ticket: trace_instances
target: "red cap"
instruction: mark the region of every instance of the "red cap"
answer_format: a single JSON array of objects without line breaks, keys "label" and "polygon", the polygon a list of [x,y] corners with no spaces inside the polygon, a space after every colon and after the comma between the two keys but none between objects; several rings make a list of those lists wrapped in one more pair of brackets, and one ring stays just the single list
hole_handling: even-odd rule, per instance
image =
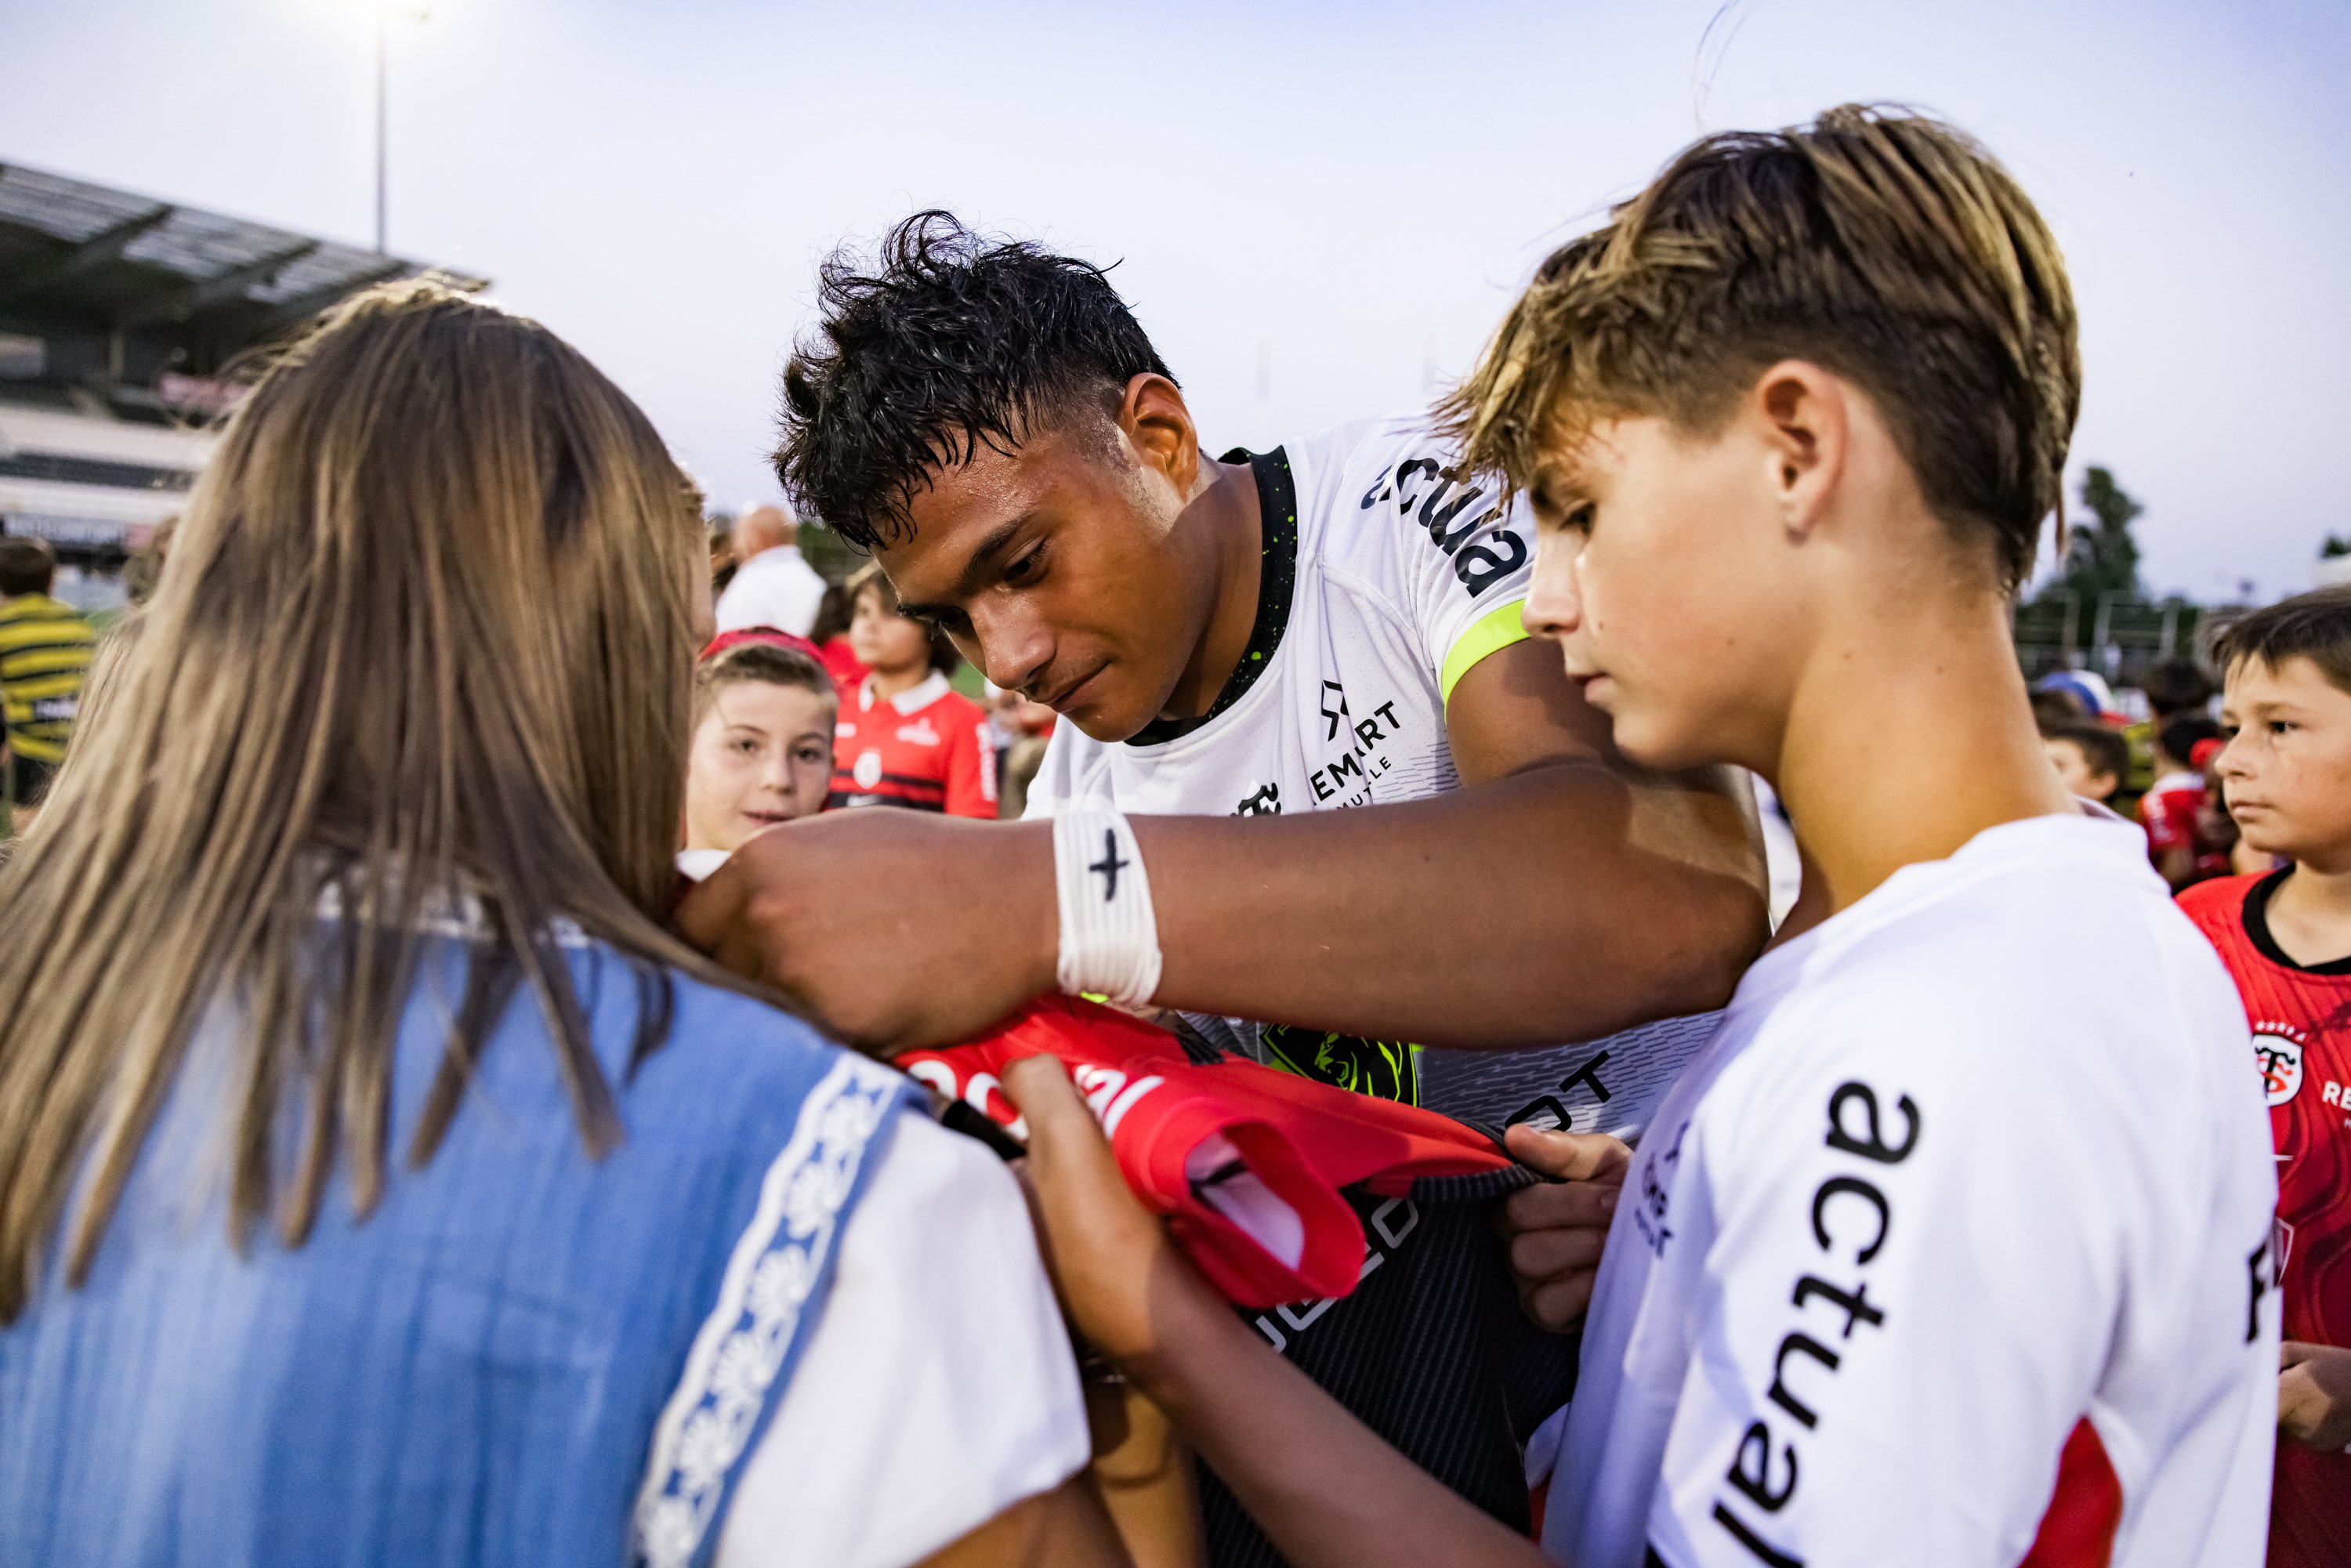
[{"label": "red cap", "polygon": [[821,653],[809,638],[768,626],[753,626],[720,632],[699,652],[697,663],[706,663],[737,647],[758,644],[773,646],[801,653],[817,664],[820,669],[825,668]]},{"label": "red cap", "polygon": [[2190,768],[2199,770],[2203,769],[2211,758],[2225,747],[2226,743],[2223,739],[2209,737],[2199,741],[2191,747],[2189,761]]}]

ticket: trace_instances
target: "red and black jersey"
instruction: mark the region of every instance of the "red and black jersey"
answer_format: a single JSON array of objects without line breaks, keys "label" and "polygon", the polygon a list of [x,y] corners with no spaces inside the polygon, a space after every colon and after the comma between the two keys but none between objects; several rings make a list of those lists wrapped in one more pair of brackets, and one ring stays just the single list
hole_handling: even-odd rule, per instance
[{"label": "red and black jersey", "polygon": [[1213,1283],[1236,1303],[1257,1308],[1349,1294],[1366,1271],[1365,1232],[1341,1190],[1359,1184],[1381,1197],[1408,1197],[1422,1178],[1488,1176],[1517,1169],[1493,1137],[1437,1113],[1355,1093],[1239,1059],[1196,1061],[1174,1034],[1114,1009],[1063,997],[1046,997],[975,1041],[902,1055],[896,1065],[950,1098],[960,1098],[1024,1136],[1017,1112],[1000,1093],[999,1075],[1009,1062],[1038,1053],[1062,1058],[1098,1118],[1132,1189],[1149,1207],[1168,1218],[1171,1231]]},{"label": "red and black jersey", "polygon": [[2207,801],[2206,783],[2200,773],[2176,773],[2160,779],[2139,801],[2139,819],[2148,836],[2150,856],[2159,866],[2164,854],[2175,848],[2190,851],[2194,873],[2199,876],[2225,874],[2229,867],[2226,847],[2213,843],[2204,831],[2198,819]]},{"label": "red and black jersey", "polygon": [[[1531,1529],[1522,1445],[1573,1391],[1578,1340],[1539,1330],[1520,1311],[1493,1209],[1496,1197],[1530,1179],[1489,1134],[1414,1107],[1384,1102],[1226,1055],[1109,1009],[1065,998],[1044,998],[975,1042],[899,1057],[902,1069],[1008,1126],[1018,1120],[996,1082],[1008,1061],[1045,1051],[1062,1058],[1092,1107],[1130,1185],[1229,1300],[1283,1304],[1237,1308],[1275,1351],[1419,1468],[1520,1535]],[[1284,1560],[1220,1480],[1205,1467],[1198,1475],[1207,1562],[1218,1568],[1280,1568]]]},{"label": "red and black jersey", "polygon": [[[2181,893],[2179,904],[2211,939],[2238,985],[2253,1034],[2255,1063],[2265,1083],[2278,1158],[2279,1205],[2274,1246],[2283,1300],[2284,1339],[2351,1347],[2351,958],[2311,966],[2298,966],[2279,950],[2269,931],[2266,910],[2270,898],[2293,871],[2289,869],[2202,883]],[[2319,1453],[2297,1443],[2280,1441],[2268,1563],[2274,1568],[2340,1568],[2351,1560],[2351,1455]]]},{"label": "red and black jersey", "polygon": [[885,700],[874,697],[870,679],[843,691],[835,744],[835,765],[827,808],[891,805],[968,817],[995,818],[998,814],[994,753],[985,713],[974,703],[951,689],[944,676],[935,673],[919,685]]}]

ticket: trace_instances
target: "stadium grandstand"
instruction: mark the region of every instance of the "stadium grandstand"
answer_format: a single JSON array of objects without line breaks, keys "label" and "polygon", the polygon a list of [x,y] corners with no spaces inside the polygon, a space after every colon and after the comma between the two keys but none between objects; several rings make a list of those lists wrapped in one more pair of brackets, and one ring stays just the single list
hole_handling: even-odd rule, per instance
[{"label": "stadium grandstand", "polygon": [[[112,595],[85,573],[109,574],[177,510],[215,442],[207,428],[235,403],[262,349],[359,287],[429,270],[424,264],[32,169],[0,162],[0,532],[47,537],[96,601]],[[458,287],[484,285],[441,270]]]}]

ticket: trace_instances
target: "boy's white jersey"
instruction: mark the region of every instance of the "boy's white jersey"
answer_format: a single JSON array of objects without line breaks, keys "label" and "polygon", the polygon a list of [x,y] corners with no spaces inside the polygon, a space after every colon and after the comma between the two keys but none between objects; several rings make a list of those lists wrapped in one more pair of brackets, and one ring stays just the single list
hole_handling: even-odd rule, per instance
[{"label": "boy's white jersey", "polygon": [[[1027,815],[1049,818],[1063,803],[1101,802],[1133,814],[1275,814],[1417,800],[1459,787],[1447,740],[1445,708],[1456,683],[1482,658],[1526,636],[1520,618],[1531,571],[1534,525],[1523,502],[1502,507],[1493,478],[1451,475],[1457,455],[1423,416],[1358,422],[1251,458],[1267,529],[1258,625],[1236,678],[1205,721],[1154,726],[1126,743],[1098,742],[1066,723],[1057,726],[1030,790]],[[1704,1037],[1707,1026],[1677,1021],[1574,1051],[1519,1054],[1428,1052],[1426,1103],[1454,1113],[1499,1121],[1544,1097],[1576,1129],[1633,1127]],[[1317,1040],[1335,1081],[1391,1097],[1416,1097],[1375,1083],[1397,1046]],[[1576,1073],[1613,1045],[1596,1069]]]},{"label": "boy's white jersey", "polygon": [[1671,1568],[1897,1562],[2011,1568],[2052,1519],[2036,1563],[2255,1565],[2264,1552],[2280,1330],[2270,1242],[2276,1190],[2264,1103],[2241,1065],[2249,1047],[2244,1014],[2223,968],[2147,864],[2142,833],[2119,821],[2047,816],[1991,828],[1946,861],[1915,865],[1749,971],[1715,1039],[1666,1100],[1634,1160],[1606,1247],[1544,1525],[1547,1554],[1582,1568],[1640,1568],[1647,1551]]}]

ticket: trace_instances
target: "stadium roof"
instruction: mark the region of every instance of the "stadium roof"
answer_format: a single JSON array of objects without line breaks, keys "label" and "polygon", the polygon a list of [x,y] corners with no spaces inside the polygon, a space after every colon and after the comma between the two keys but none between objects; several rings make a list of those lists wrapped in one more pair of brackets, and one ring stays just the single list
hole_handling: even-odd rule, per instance
[{"label": "stadium roof", "polygon": [[[16,165],[0,163],[0,532],[46,536],[64,552],[96,561],[114,559],[179,508],[216,440],[204,423],[235,405],[262,356],[246,353],[283,338],[356,288],[430,270],[424,264]],[[480,287],[481,280],[442,273],[456,287]]]},{"label": "stadium roof", "polygon": [[[14,164],[0,163],[0,325],[51,334],[62,329],[165,338],[175,350],[161,357],[174,368],[208,375],[235,351],[291,328],[358,287],[430,270],[424,264]],[[482,279],[451,277],[457,287],[481,287]]]}]

